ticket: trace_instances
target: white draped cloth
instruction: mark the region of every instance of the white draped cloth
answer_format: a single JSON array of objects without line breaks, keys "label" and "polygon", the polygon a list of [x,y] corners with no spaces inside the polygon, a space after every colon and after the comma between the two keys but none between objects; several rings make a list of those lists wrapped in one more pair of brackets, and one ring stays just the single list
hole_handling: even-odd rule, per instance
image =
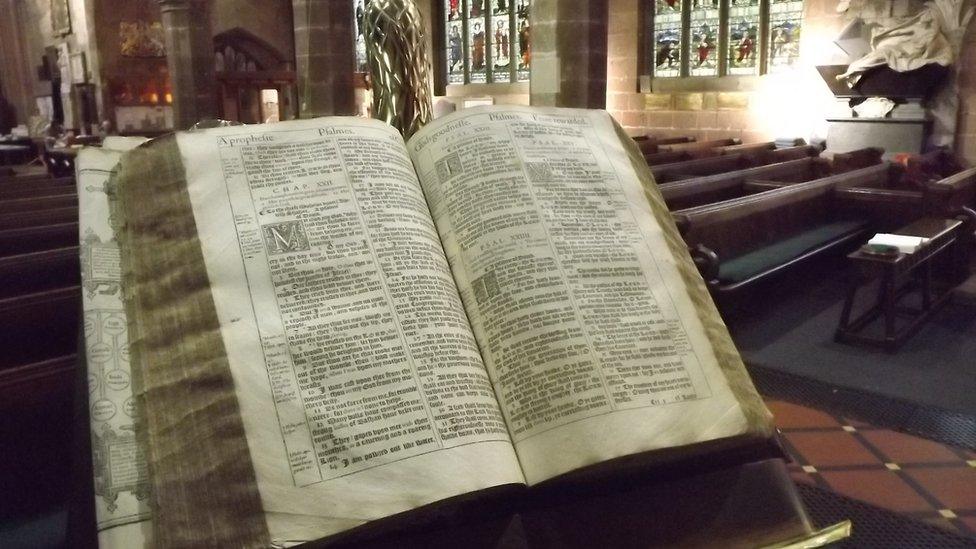
[{"label": "white draped cloth", "polygon": [[904,72],[916,69],[933,62],[947,67],[955,61],[966,26],[973,12],[972,6],[965,0],[929,0],[917,14],[911,16],[878,20],[878,26],[873,29],[871,39],[872,52],[851,63],[845,73],[836,78],[846,81],[849,86],[854,86],[867,70],[879,66],[886,65],[895,71]]}]

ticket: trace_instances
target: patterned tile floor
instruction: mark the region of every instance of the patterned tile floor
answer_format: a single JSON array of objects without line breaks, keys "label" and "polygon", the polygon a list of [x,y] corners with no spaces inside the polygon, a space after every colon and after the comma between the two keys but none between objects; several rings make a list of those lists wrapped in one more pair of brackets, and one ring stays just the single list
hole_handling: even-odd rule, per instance
[{"label": "patterned tile floor", "polygon": [[968,536],[976,537],[976,453],[834,415],[811,408],[783,401],[769,399],[767,403],[781,432],[783,444],[795,461],[788,467],[795,481],[812,484],[874,505],[902,513]]}]

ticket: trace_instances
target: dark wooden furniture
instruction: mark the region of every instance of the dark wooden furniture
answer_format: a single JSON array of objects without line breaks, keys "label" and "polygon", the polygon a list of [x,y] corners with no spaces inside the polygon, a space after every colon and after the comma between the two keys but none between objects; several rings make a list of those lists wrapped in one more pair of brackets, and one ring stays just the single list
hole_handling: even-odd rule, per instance
[{"label": "dark wooden furniture", "polygon": [[9,256],[78,245],[79,239],[78,221],[71,222],[52,225],[14,228],[0,231],[0,258]]},{"label": "dark wooden furniture", "polygon": [[27,294],[42,292],[80,284],[80,273],[79,250],[78,245],[70,247],[60,248],[4,257],[0,257],[0,300]]},{"label": "dark wooden furniture", "polygon": [[844,246],[863,237],[869,224],[863,219],[845,216],[835,207],[835,189],[840,179],[852,174],[841,174],[801,185],[791,185],[765,192],[674,212],[676,223],[681,227],[692,256],[709,288],[715,293],[731,293],[781,272],[801,262]]},{"label": "dark wooden furniture", "polygon": [[36,211],[72,207],[77,207],[78,203],[78,199],[76,194],[62,194],[58,195],[33,197],[31,198],[16,198],[8,199],[0,198],[0,215],[11,213]]},{"label": "dark wooden furniture", "polygon": [[776,181],[785,183],[792,182],[804,182],[819,179],[830,174],[830,165],[827,161],[817,158],[805,158],[799,160],[795,160],[674,181],[661,184],[659,188],[668,207],[673,211],[709,204],[745,196],[759,191],[754,187],[749,187],[745,184],[752,180]]},{"label": "dark wooden furniture", "polygon": [[[935,289],[933,282],[933,262],[953,248],[957,241],[963,221],[956,219],[924,217],[893,233],[931,239],[912,254],[900,253],[890,256],[880,256],[859,250],[847,255],[856,270],[846,297],[835,339],[845,343],[856,343],[879,346],[890,352],[894,351],[928,319],[933,311],[949,297],[951,288]],[[880,280],[877,301],[865,311],[852,319],[852,311],[858,291],[867,283],[875,279]],[[921,296],[921,306],[916,309],[898,305],[908,294],[918,291]],[[883,317],[884,325],[883,335],[874,336],[864,333],[869,325],[879,317]],[[899,327],[898,316],[908,317],[908,322]]]},{"label": "dark wooden furniture", "polygon": [[[821,151],[818,147],[806,145],[775,149],[741,150],[720,155],[655,165],[650,166],[656,182],[660,184],[699,176],[710,175],[731,171],[810,157],[817,157]],[[727,147],[722,150],[726,150],[733,147]]]},{"label": "dark wooden furniture", "polygon": [[75,222],[78,220],[78,206],[65,207],[49,209],[37,211],[23,211],[8,213],[0,213],[0,231],[12,229],[42,226]]}]

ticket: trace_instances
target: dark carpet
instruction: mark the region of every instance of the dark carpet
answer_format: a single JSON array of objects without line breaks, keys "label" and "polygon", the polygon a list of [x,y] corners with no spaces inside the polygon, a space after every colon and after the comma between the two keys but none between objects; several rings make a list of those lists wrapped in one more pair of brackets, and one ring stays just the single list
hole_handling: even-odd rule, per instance
[{"label": "dark carpet", "polygon": [[976,540],[947,531],[932,525],[821,489],[798,483],[797,487],[802,500],[812,520],[817,528],[823,528],[845,520],[852,520],[851,538],[829,546],[838,548],[867,549],[976,548]]},{"label": "dark carpet", "polygon": [[[976,303],[959,299],[951,300],[940,308],[926,324],[896,352],[888,353],[874,348],[837,343],[832,340],[840,315],[848,279],[845,258],[839,257],[806,267],[719,305],[745,360],[751,364],[815,380],[843,389],[852,389],[876,395],[976,417]],[[875,295],[871,288],[861,292],[860,307]]]}]

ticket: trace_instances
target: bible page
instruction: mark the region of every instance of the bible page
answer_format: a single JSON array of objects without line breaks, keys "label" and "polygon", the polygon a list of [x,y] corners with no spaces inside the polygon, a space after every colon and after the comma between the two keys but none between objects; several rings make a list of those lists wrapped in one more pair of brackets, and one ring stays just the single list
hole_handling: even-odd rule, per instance
[{"label": "bible page", "polygon": [[125,138],[113,137],[100,148],[83,148],[76,160],[76,179],[78,188],[83,317],[89,398],[89,411],[93,460],[96,524],[99,545],[102,549],[148,547],[151,534],[149,498],[150,487],[146,458],[137,434],[138,420],[129,355],[128,322],[120,288],[121,276],[119,248],[115,233],[109,221],[109,202],[107,185],[123,151],[145,142],[144,138]]},{"label": "bible page", "polygon": [[435,121],[412,137],[408,145],[525,474],[530,485],[583,466],[621,456],[743,434],[749,424],[719,367],[714,352],[636,174],[607,112],[506,106],[467,109]]},{"label": "bible page", "polygon": [[325,118],[257,126],[239,126],[178,134],[177,138],[218,317],[271,537],[275,544],[314,539],[445,498],[504,484],[525,482],[419,184],[399,133],[379,121],[350,118]]}]

